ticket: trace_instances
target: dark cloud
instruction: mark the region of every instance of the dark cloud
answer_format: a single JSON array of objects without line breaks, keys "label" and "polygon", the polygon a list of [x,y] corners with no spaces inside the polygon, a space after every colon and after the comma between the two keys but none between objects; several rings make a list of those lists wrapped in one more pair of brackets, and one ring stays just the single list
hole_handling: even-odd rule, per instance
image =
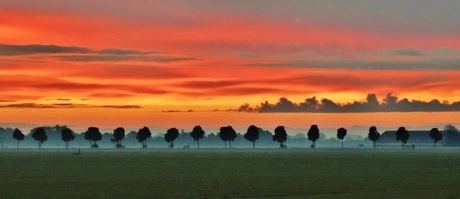
[{"label": "dark cloud", "polygon": [[83,104],[63,103],[44,104],[36,103],[16,103],[12,104],[0,105],[0,108],[105,108],[126,109],[137,109],[141,108],[141,106],[135,105],[93,105]]},{"label": "dark cloud", "polygon": [[143,55],[153,53],[151,52],[145,52],[134,50],[116,49],[111,48],[109,49],[104,49],[97,52],[99,54],[119,55]]},{"label": "dark cloud", "polygon": [[390,93],[388,93],[380,104],[375,94],[368,94],[366,101],[362,102],[355,101],[351,103],[344,104],[340,104],[326,98],[319,100],[314,97],[306,99],[304,102],[299,103],[295,103],[285,98],[280,98],[276,104],[272,104],[266,101],[255,107],[252,107],[247,104],[241,105],[238,111],[243,112],[259,112],[263,113],[280,112],[299,112],[322,113],[347,113],[354,112],[352,113],[369,112],[437,112],[460,111],[460,101],[451,104],[447,103],[441,103],[439,100],[435,99],[428,102],[417,100],[410,100],[406,98],[399,100],[399,98]]},{"label": "dark cloud", "polygon": [[305,68],[320,68],[343,69],[341,68],[350,69],[391,70],[460,70],[460,58],[440,58],[438,59],[433,59],[425,61],[399,61],[395,60],[385,61],[378,61],[356,60],[329,60],[307,61],[284,62],[262,63],[254,63],[245,65],[245,66],[256,67],[282,67]]},{"label": "dark cloud", "polygon": [[409,56],[423,56],[425,53],[422,51],[415,49],[397,49],[399,50],[394,50],[394,54],[398,55]]},{"label": "dark cloud", "polygon": [[56,54],[60,53],[64,54],[69,53],[90,53],[91,51],[90,49],[86,48],[70,46],[45,45],[39,45],[35,44],[27,45],[10,45],[0,44],[0,55],[17,55],[38,54]]},{"label": "dark cloud", "polygon": [[134,105],[103,105],[101,106],[92,106],[90,107],[106,108],[124,109],[140,109],[141,107],[142,106]]},{"label": "dark cloud", "polygon": [[116,92],[118,93],[93,93],[89,95],[89,97],[102,98],[125,98],[132,97],[135,95],[131,94],[124,93],[120,93]]},{"label": "dark cloud", "polygon": [[133,61],[151,62],[164,63],[173,62],[188,61],[194,61],[199,59],[191,57],[184,57],[162,56],[155,56],[132,54],[83,54],[85,55],[79,54],[81,55],[64,55],[54,56],[58,59],[63,61],[80,62],[110,62]]},{"label": "dark cloud", "polygon": [[215,81],[186,81],[175,84],[173,85],[178,87],[187,88],[208,89],[211,89],[228,87],[240,85],[245,83],[244,81],[224,80],[217,80]]},{"label": "dark cloud", "polygon": [[188,110],[163,110],[160,112],[167,113],[173,113],[188,112],[194,112],[196,111],[190,109]]},{"label": "dark cloud", "polygon": [[152,56],[153,52],[147,52],[129,49],[124,49],[110,48],[99,50],[92,49],[83,47],[69,46],[47,45],[34,44],[28,45],[12,45],[0,44],[0,55],[21,55],[44,54],[53,54],[53,57],[63,61],[82,62],[94,62],[96,61],[103,62],[138,61],[163,63],[185,61],[193,61],[198,59],[194,57],[179,57],[168,55],[161,55],[157,54]]}]

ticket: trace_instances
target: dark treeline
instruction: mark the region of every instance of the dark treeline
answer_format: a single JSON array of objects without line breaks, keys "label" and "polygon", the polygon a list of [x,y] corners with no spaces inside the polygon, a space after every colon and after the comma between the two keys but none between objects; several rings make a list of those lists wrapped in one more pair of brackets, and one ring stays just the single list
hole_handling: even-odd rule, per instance
[{"label": "dark treeline", "polygon": [[[112,133],[107,132],[101,133],[98,127],[90,127],[84,132],[80,133],[76,133],[66,126],[61,126],[57,125],[52,127],[47,126],[33,128],[26,136],[20,129],[4,128],[0,128],[0,140],[2,148],[29,148],[34,147],[41,148],[43,144],[47,148],[127,148],[200,148],[201,145],[207,148],[266,148],[307,147],[316,148],[318,140],[324,146],[328,147],[332,146],[344,148],[344,140],[348,140],[349,146],[358,147],[362,147],[372,143],[373,148],[377,147],[375,143],[380,139],[380,134],[375,126],[370,127],[367,137],[347,135],[347,129],[342,127],[337,129],[337,136],[332,138],[328,138],[322,133],[317,125],[311,125],[306,134],[300,133],[289,136],[283,126],[279,126],[274,129],[274,133],[260,128],[254,125],[249,126],[247,131],[240,133],[236,132],[232,126],[225,126],[220,128],[219,132],[211,132],[207,133],[201,126],[196,126],[190,131],[180,130],[176,128],[170,128],[164,134],[160,133],[152,137],[152,132],[147,126],[135,131],[126,132],[123,127],[118,127],[114,129]],[[404,127],[399,127],[395,135],[395,140],[401,142],[401,146],[404,148],[410,136],[410,132]],[[434,147],[436,147],[436,143],[443,139],[442,134],[437,128],[432,128],[429,135],[433,139]]]}]

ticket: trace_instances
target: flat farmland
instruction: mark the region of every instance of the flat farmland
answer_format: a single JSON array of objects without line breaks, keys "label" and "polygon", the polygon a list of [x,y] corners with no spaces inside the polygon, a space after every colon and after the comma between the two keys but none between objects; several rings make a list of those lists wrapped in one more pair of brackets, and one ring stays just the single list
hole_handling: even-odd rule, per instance
[{"label": "flat farmland", "polygon": [[80,155],[76,155],[77,149],[62,150],[52,149],[30,149],[20,150],[6,149],[0,151],[0,198],[7,198],[460,198],[460,149],[413,149],[407,150],[385,149],[347,149],[343,150],[333,149],[258,149],[254,150],[228,149],[213,149],[194,150],[177,149],[169,150],[149,149],[145,150],[129,149],[82,150]]}]

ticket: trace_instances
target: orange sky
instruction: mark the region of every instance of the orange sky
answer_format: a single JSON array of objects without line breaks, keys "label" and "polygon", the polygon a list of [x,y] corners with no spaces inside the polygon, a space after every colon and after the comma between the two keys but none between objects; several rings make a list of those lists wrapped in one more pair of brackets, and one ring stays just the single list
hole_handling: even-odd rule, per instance
[{"label": "orange sky", "polygon": [[[40,3],[19,0],[0,4],[0,124],[23,123],[37,125],[60,123],[83,129],[89,125],[116,126],[121,123],[133,128],[149,125],[158,126],[191,125],[195,123],[216,127],[225,123],[243,127],[251,123],[271,127],[276,118],[282,118],[284,124],[297,128],[308,127],[315,122],[331,127],[361,125],[383,125],[389,127],[403,125],[388,119],[396,117],[410,117],[405,122],[411,126],[437,126],[448,123],[459,124],[458,111],[444,113],[436,120],[426,120],[426,113],[360,113],[312,114],[308,116],[321,118],[303,123],[289,121],[304,118],[301,113],[275,113],[270,114],[235,112],[243,103],[255,107],[266,101],[275,104],[281,96],[299,104],[309,97],[327,98],[341,104],[366,101],[367,94],[376,94],[380,103],[384,103],[385,94],[391,93],[402,99],[429,101],[436,99],[445,104],[451,104],[460,100],[460,21],[456,10],[460,3],[445,4],[426,1],[421,2],[410,1],[383,6],[377,1],[362,2],[350,1],[348,5],[339,2],[255,1],[197,1],[193,3],[177,1],[68,1],[47,0]],[[365,117],[378,118],[375,122],[367,121]],[[416,10],[425,10],[422,14]]]}]

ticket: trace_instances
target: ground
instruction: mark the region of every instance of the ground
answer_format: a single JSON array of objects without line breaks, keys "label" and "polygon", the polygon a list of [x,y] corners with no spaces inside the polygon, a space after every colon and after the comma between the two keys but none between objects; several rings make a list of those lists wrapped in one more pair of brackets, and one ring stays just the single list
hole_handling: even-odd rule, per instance
[{"label": "ground", "polygon": [[60,150],[35,149],[23,150],[5,149],[0,151],[0,198],[460,198],[458,187],[460,183],[460,149],[437,149],[358,149],[269,149],[243,150],[229,149],[201,150],[181,149],[161,150],[157,149],[137,150],[130,149],[82,150],[79,156],[76,149]]}]

